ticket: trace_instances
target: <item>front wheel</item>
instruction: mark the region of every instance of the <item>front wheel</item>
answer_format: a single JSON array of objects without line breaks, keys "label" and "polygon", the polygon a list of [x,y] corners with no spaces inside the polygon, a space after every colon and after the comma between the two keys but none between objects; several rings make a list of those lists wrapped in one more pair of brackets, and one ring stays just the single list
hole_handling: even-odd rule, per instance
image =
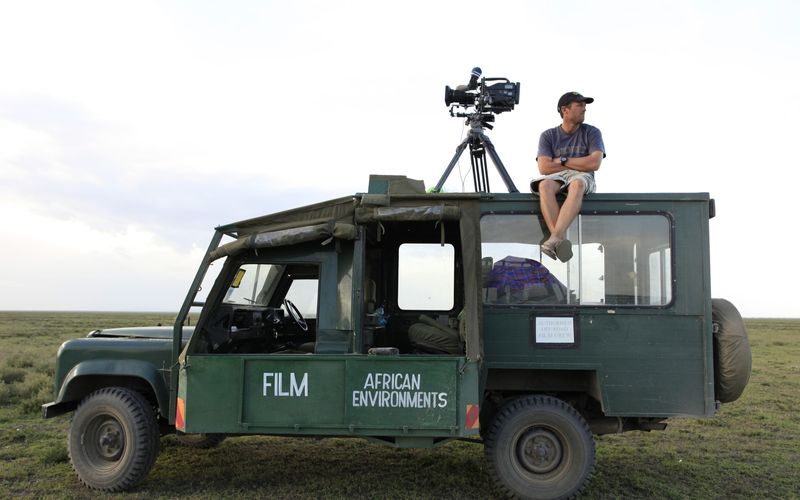
[{"label": "front wheel", "polygon": [[159,430],[153,408],[144,396],[137,392],[122,387],[111,387],[97,390],[85,398],[75,412],[69,433],[68,450],[72,465],[80,481],[90,488],[104,491],[117,492],[131,488],[145,477],[153,466],[158,452]]},{"label": "front wheel", "polygon": [[547,396],[526,396],[511,401],[501,408],[491,424],[485,440],[485,450],[496,485],[509,496],[526,499],[550,499],[575,497],[586,485],[593,474],[595,462],[595,447],[591,431],[582,416],[571,406],[562,400]]}]

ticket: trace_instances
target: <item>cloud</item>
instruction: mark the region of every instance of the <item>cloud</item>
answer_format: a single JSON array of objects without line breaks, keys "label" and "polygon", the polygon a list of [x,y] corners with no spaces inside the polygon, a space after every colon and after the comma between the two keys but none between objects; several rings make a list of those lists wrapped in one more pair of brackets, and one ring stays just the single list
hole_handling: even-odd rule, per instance
[{"label": "cloud", "polygon": [[109,135],[123,136],[126,132],[121,127],[100,122],[78,106],[48,98],[39,97],[9,98],[0,98],[0,132],[10,147],[0,150],[0,193],[7,199],[12,197],[25,208],[43,216],[64,220],[79,220],[99,230],[119,232],[131,225],[147,228],[162,238],[186,245],[195,242],[197,233],[205,234],[212,226],[322,200],[319,196],[336,197],[348,194],[314,178],[297,175],[295,186],[285,189],[279,174],[292,175],[292,169],[264,169],[260,172],[240,171],[233,166],[220,164],[217,168],[192,172],[184,157],[161,158],[146,145],[140,146],[109,143]]},{"label": "cloud", "polygon": [[117,310],[174,310],[178,308],[196,267],[202,258],[205,249],[195,246],[185,250],[178,250],[148,230],[131,225],[118,232],[102,232],[77,219],[56,219],[26,210],[13,200],[4,199],[0,204],[0,238],[3,242],[3,258],[0,262],[2,281],[0,288],[0,309]]}]

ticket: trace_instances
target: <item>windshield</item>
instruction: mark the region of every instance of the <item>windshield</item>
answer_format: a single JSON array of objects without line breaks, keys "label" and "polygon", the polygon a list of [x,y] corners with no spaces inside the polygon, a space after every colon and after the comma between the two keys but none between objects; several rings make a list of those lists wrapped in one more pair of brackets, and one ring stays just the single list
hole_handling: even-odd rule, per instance
[{"label": "windshield", "polygon": [[286,265],[268,264],[243,264],[236,273],[226,294],[223,302],[229,304],[252,305],[267,305],[275,290]]}]

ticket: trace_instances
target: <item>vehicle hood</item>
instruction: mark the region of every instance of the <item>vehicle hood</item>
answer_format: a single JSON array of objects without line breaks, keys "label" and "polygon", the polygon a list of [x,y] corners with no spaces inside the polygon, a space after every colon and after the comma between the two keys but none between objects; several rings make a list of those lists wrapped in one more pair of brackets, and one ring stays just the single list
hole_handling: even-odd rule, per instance
[{"label": "vehicle hood", "polygon": [[[116,328],[97,330],[91,332],[86,336],[93,338],[99,337],[106,338],[135,338],[158,339],[173,339],[173,326],[156,326],[154,327],[138,327]],[[188,339],[192,334],[194,330],[194,326],[183,326],[182,339]]]}]

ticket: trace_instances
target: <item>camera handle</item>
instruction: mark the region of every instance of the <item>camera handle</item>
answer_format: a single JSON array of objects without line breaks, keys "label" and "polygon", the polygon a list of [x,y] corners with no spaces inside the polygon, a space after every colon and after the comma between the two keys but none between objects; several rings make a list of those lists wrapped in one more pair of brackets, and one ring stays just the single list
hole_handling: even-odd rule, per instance
[{"label": "camera handle", "polygon": [[486,156],[487,151],[498,172],[510,194],[519,192],[514,184],[488,136],[484,132],[484,125],[482,116],[477,113],[469,117],[470,130],[467,137],[459,144],[453,157],[433,191],[439,192],[455,166],[466,147],[470,146],[470,154],[475,192],[490,192]]}]

